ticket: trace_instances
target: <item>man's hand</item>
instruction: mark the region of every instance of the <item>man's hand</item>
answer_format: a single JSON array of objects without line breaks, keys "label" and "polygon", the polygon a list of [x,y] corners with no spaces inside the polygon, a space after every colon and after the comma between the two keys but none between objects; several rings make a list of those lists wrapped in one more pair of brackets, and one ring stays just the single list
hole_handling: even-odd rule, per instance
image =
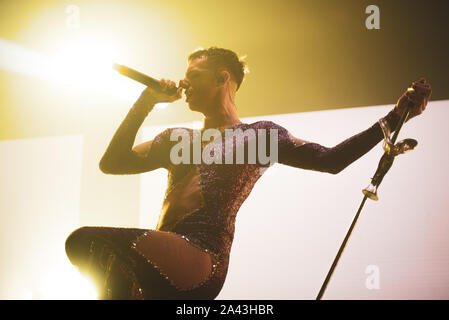
[{"label": "man's hand", "polygon": [[395,106],[394,110],[400,117],[407,106],[409,101],[412,101],[414,105],[411,109],[406,121],[422,113],[425,109],[432,92],[430,84],[426,82],[426,78],[422,78],[417,82],[412,82],[412,86],[410,88],[414,88],[414,91],[409,89],[400,97]]},{"label": "man's hand", "polygon": [[138,102],[143,104],[152,109],[156,103],[162,102],[166,102],[170,103],[180,99],[182,96],[182,92],[183,88],[179,87],[175,95],[170,95],[164,92],[169,88],[176,87],[176,83],[170,80],[160,79],[160,84],[162,88],[162,92],[157,91],[149,87],[144,90],[138,100]]}]

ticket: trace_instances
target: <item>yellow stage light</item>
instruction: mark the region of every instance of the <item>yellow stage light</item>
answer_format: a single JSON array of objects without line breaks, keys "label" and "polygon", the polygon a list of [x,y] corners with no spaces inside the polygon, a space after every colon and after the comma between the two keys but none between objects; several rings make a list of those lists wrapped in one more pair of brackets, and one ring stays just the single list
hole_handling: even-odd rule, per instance
[{"label": "yellow stage light", "polygon": [[42,277],[35,294],[33,291],[33,298],[49,300],[47,299],[64,300],[68,299],[73,300],[93,300],[98,299],[98,290],[92,281],[87,277],[83,275],[74,267],[68,264],[58,265]]},{"label": "yellow stage light", "polygon": [[[0,68],[14,72],[36,76],[40,78],[52,81],[59,85],[75,89],[102,93],[114,96],[131,101],[135,101],[143,90],[145,86],[138,83],[131,82],[117,74],[112,68],[113,63],[121,60],[116,55],[113,46],[94,39],[85,39],[76,42],[64,43],[50,56],[45,56],[11,42],[0,39]],[[164,106],[157,106],[160,108]]]}]

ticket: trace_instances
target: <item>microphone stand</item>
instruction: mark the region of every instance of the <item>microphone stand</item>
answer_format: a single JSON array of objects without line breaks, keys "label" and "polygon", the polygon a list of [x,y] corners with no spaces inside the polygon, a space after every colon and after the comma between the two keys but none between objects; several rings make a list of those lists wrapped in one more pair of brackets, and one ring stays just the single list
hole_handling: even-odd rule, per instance
[{"label": "microphone stand", "polygon": [[[391,167],[396,156],[398,155],[414,149],[417,145],[417,141],[413,139],[405,139],[399,142],[395,146],[395,142],[401,128],[408,116],[413,105],[413,104],[410,100],[402,115],[396,127],[393,137],[390,140],[390,130],[385,120],[381,119],[378,121],[382,129],[384,136],[384,143],[383,145],[384,153],[379,162],[378,167],[368,187],[362,190],[364,196],[360,206],[346,235],[343,241],[321,288],[315,300],[321,300],[332,275],[355,225],[362,209],[367,198],[374,200],[378,200],[377,189],[385,175]],[[414,91],[414,88],[408,88],[408,91]]]}]

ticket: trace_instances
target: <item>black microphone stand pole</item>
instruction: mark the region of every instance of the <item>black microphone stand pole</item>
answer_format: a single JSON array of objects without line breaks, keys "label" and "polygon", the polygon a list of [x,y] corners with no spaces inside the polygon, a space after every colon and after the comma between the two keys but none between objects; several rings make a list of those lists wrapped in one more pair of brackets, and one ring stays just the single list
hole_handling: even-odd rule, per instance
[{"label": "black microphone stand pole", "polygon": [[[384,153],[379,162],[376,172],[371,180],[371,184],[366,188],[362,190],[364,196],[360,206],[346,235],[334,260],[332,265],[318,294],[315,300],[321,300],[324,293],[342,253],[356,223],[362,209],[367,198],[374,200],[378,200],[377,193],[377,189],[383,178],[393,164],[394,158],[396,156],[407,151],[412,150],[416,147],[417,141],[413,139],[405,139],[395,144],[399,132],[407,118],[413,105],[413,104],[410,100],[402,115],[398,123],[392,138],[390,140],[390,132],[388,126],[383,119],[379,120],[379,124],[380,124],[384,134],[384,146],[383,144]],[[408,91],[414,91],[414,88],[408,88]]]}]

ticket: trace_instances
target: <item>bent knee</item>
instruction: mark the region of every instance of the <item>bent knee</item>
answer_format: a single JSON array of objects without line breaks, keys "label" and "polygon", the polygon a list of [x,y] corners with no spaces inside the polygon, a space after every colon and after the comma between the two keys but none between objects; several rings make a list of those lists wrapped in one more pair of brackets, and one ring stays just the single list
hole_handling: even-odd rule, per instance
[{"label": "bent knee", "polygon": [[90,227],[82,227],[73,231],[68,237],[65,242],[65,250],[68,257],[72,264],[78,264],[82,259],[86,257],[89,251],[90,241],[88,236]]}]

